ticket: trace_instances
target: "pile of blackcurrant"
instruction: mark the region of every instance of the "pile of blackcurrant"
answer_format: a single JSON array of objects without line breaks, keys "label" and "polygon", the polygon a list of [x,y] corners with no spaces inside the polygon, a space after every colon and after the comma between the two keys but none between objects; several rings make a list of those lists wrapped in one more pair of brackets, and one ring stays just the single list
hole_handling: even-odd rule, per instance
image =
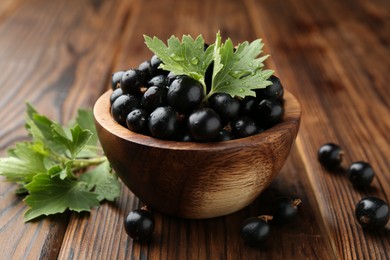
[{"label": "pile of blackcurrant", "polygon": [[301,199],[297,198],[285,197],[280,197],[273,201],[270,215],[262,215],[255,217],[246,218],[242,224],[240,233],[243,240],[246,245],[253,247],[261,247],[265,242],[269,236],[271,232],[271,224],[280,225],[285,225],[292,222],[298,214],[298,206],[302,203]]},{"label": "pile of blackcurrant", "polygon": [[[112,86],[113,92],[110,98],[112,118],[120,124],[135,132],[161,139],[169,140],[202,142],[223,141],[246,137],[259,133],[271,127],[282,120],[284,111],[283,102],[283,87],[279,79],[275,76],[268,78],[273,84],[265,88],[255,90],[256,96],[247,96],[243,98],[234,97],[226,93],[215,93],[205,100],[207,94],[201,83],[188,76],[182,75],[174,75],[170,72],[159,69],[161,61],[155,54],[149,61],[142,62],[138,68],[115,72],[112,76]],[[206,85],[211,84],[206,72]],[[206,89],[211,89],[208,85]]]},{"label": "pile of blackcurrant", "polygon": [[[370,196],[362,198],[357,204],[355,208],[355,216],[359,224],[365,229],[374,229],[383,228],[387,223],[390,217],[390,212],[388,203],[379,198]],[[371,184],[375,175],[374,171],[369,163],[364,161],[358,161],[351,163],[346,172],[349,180],[355,187],[361,189],[370,187]],[[319,162],[328,170],[331,171],[342,170],[341,164],[344,153],[339,145],[332,143],[326,143],[320,147],[317,154]]]}]

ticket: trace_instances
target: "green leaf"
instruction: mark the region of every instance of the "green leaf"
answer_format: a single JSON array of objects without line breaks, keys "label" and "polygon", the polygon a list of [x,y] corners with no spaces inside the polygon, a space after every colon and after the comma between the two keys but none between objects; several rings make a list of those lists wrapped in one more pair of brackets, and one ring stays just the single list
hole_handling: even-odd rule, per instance
[{"label": "green leaf", "polygon": [[82,129],[79,125],[77,125],[71,129],[71,134],[72,138],[70,142],[68,143],[68,147],[74,157],[82,150],[89,141],[91,137],[93,134],[90,130],[86,129]]},{"label": "green leaf", "polygon": [[254,89],[263,88],[273,83],[267,80],[272,74],[273,70],[262,70],[264,66],[263,62],[269,55],[258,57],[262,52],[263,44],[260,40],[256,40],[250,43],[246,42],[239,44],[235,52],[232,41],[228,39],[223,43],[221,43],[221,39],[218,32],[214,54],[214,68],[211,91],[209,92],[208,97],[215,93],[227,93],[233,96],[243,97],[248,96],[255,96]]},{"label": "green leaf", "polygon": [[45,173],[47,169],[45,165],[45,154],[37,153],[36,148],[40,146],[38,146],[28,142],[21,142],[17,144],[15,148],[9,151],[10,157],[0,158],[0,175],[5,176],[8,181],[17,182],[30,182],[35,175],[41,173]]},{"label": "green leaf", "polygon": [[81,109],[79,109],[78,112],[76,119],[76,123],[83,129],[85,129],[89,130],[92,134],[92,135],[87,144],[88,145],[97,145],[98,143],[98,138],[95,126],[93,113],[92,112],[91,110]]},{"label": "green leaf", "polygon": [[[77,124],[70,129],[56,122],[51,120],[45,116],[38,114],[32,106],[28,104],[26,123],[26,128],[32,136],[34,140],[43,144],[55,153],[63,155],[71,158],[75,158],[88,142],[93,134],[94,133],[87,129],[83,129]],[[80,118],[81,120],[86,118]]]},{"label": "green leaf", "polygon": [[[68,209],[76,212],[89,211],[91,207],[97,206],[102,199],[112,200],[119,195],[119,183],[116,176],[111,173],[106,157],[98,154],[102,150],[97,145],[96,131],[93,121],[92,113],[85,111],[79,111],[78,118],[71,127],[66,127],[38,113],[31,105],[27,103],[26,120],[25,126],[32,138],[32,142],[20,142],[12,149],[8,150],[8,157],[0,158],[0,175],[6,176],[6,180],[17,183],[21,187],[15,191],[19,194],[28,194],[24,201],[31,207],[25,214],[25,222],[43,215],[49,215],[63,212]],[[92,165],[99,165],[94,169],[81,178],[80,173]]]},{"label": "green leaf", "polygon": [[78,212],[88,211],[93,207],[99,206],[99,201],[95,193],[88,191],[87,186],[83,183],[67,178],[63,180],[57,175],[52,177],[47,174],[39,174],[34,177],[32,182],[25,186],[29,193],[29,194],[24,201],[31,208],[24,214],[24,221],[26,222],[43,215],[47,216],[53,214],[62,213],[67,209]]},{"label": "green leaf", "polygon": [[183,35],[181,42],[177,37],[171,36],[168,40],[166,45],[159,39],[155,37],[152,38],[148,36],[144,35],[145,42],[149,49],[155,53],[160,58],[163,63],[161,66],[162,69],[170,71],[177,75],[187,75],[201,82],[204,87],[205,85],[204,81],[205,79],[205,73],[208,67],[211,63],[213,59],[213,53],[214,47],[210,46],[204,51],[204,38],[200,35],[194,40],[190,35]]},{"label": "green leaf", "polygon": [[86,183],[89,190],[97,194],[98,201],[107,200],[112,201],[120,195],[120,185],[117,179],[117,176],[111,173],[111,168],[109,163],[110,162],[106,161],[95,168],[81,175],[80,180]]}]

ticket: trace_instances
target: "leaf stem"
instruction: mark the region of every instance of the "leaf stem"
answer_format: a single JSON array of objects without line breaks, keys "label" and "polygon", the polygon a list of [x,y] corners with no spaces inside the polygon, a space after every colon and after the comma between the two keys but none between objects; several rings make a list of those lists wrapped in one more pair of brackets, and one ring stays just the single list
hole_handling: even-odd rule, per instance
[{"label": "leaf stem", "polygon": [[80,169],[85,168],[89,166],[96,165],[100,164],[107,160],[107,157],[105,156],[100,156],[102,157],[97,157],[86,159],[75,159],[73,163],[73,165],[77,168],[75,169]]}]

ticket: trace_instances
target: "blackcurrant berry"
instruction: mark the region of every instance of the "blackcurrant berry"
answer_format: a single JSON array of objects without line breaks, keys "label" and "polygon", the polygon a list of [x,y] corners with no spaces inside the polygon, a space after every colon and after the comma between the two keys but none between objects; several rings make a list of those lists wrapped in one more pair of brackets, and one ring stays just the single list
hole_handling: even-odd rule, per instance
[{"label": "blackcurrant berry", "polygon": [[256,96],[258,99],[262,99],[266,98],[281,101],[283,100],[284,90],[279,78],[273,75],[268,79],[268,80],[272,82],[273,83],[265,88],[259,89],[258,89],[254,92],[256,92]]},{"label": "blackcurrant berry", "polygon": [[120,83],[123,75],[125,72],[126,71],[118,71],[112,74],[112,79],[111,84],[112,90],[114,90],[120,87]]},{"label": "blackcurrant berry", "polygon": [[272,126],[281,121],[284,113],[283,105],[278,101],[271,99],[264,99],[259,102],[259,103],[256,108],[253,115],[254,120],[260,125],[267,128]]},{"label": "blackcurrant berry", "polygon": [[167,88],[167,79],[165,75],[159,75],[152,77],[147,83],[148,86],[154,86]]},{"label": "blackcurrant berry", "polygon": [[159,67],[162,63],[162,61],[158,57],[157,55],[153,55],[150,61],[152,72],[151,74],[154,75],[160,75],[162,74],[167,75],[168,73],[168,72],[163,70],[160,68]]},{"label": "blackcurrant berry", "polygon": [[207,108],[201,108],[196,110],[189,116],[188,121],[188,129],[192,138],[196,141],[203,142],[213,141],[217,138],[222,127],[221,121],[219,115],[215,111],[211,109],[206,107]]},{"label": "blackcurrant berry", "polygon": [[221,118],[223,124],[225,124],[238,116],[240,109],[240,102],[227,93],[215,93],[208,99],[209,105],[209,107],[213,109],[214,111],[218,113]]},{"label": "blackcurrant berry", "polygon": [[148,120],[149,114],[146,110],[142,109],[135,109],[128,114],[126,120],[126,124],[129,130],[133,131],[138,133],[145,134],[148,132]]},{"label": "blackcurrant berry", "polygon": [[273,217],[273,223],[275,223],[281,225],[290,223],[298,214],[298,207],[301,203],[301,199],[297,198],[284,197],[280,197],[275,200],[272,205],[271,214]]},{"label": "blackcurrant berry", "polygon": [[223,129],[223,130],[220,131],[218,136],[217,139],[219,141],[226,141],[233,140],[234,138],[234,137],[231,132]]},{"label": "blackcurrant berry", "polygon": [[241,100],[240,105],[240,111],[241,115],[248,115],[248,116],[253,114],[256,108],[257,103],[257,99],[255,97],[251,96],[245,96],[244,99]]},{"label": "blackcurrant berry", "polygon": [[192,142],[193,140],[190,134],[188,133],[186,133],[182,135],[180,139],[180,141],[185,142]]},{"label": "blackcurrant berry", "polygon": [[384,201],[378,198],[374,197],[365,197],[357,203],[355,211],[355,215],[359,224],[364,228],[369,229],[375,229],[384,227],[387,223],[389,219],[390,214],[389,213],[389,205]]},{"label": "blackcurrant berry", "polygon": [[166,83],[168,87],[169,87],[174,80],[178,77],[180,76],[178,76],[172,72],[168,72],[170,73],[166,76]]},{"label": "blackcurrant berry", "polygon": [[123,92],[121,88],[118,88],[114,90],[110,96],[110,104],[112,105],[115,100],[120,96],[123,95]]},{"label": "blackcurrant berry", "polygon": [[140,93],[140,89],[145,83],[145,74],[139,70],[137,69],[130,69],[124,73],[121,79],[121,83],[120,84],[122,89],[124,93],[129,94],[135,94]]},{"label": "blackcurrant berry", "polygon": [[237,138],[242,138],[250,136],[256,134],[260,132],[260,129],[256,124],[251,118],[247,116],[244,116],[232,122],[231,126],[232,130],[232,134]]},{"label": "blackcurrant berry", "polygon": [[165,106],[166,104],[166,98],[168,89],[155,86],[151,86],[153,87],[149,87],[143,95],[141,101],[141,106],[145,109],[150,112],[157,108],[158,107]]},{"label": "blackcurrant berry", "polygon": [[348,178],[356,187],[361,188],[369,187],[373,180],[375,174],[370,164],[366,162],[360,161],[351,164],[348,170]]},{"label": "blackcurrant berry", "polygon": [[242,225],[241,230],[241,236],[245,244],[252,247],[259,247],[264,244],[264,243],[269,236],[270,234],[270,226],[268,222],[269,218],[269,216],[260,216],[258,217],[252,217],[245,220]]},{"label": "blackcurrant berry", "polygon": [[145,61],[143,62],[139,65],[138,70],[144,73],[145,77],[147,78],[151,77],[152,70],[151,66],[150,61]]},{"label": "blackcurrant berry", "polygon": [[317,156],[319,161],[326,169],[331,170],[335,170],[339,168],[341,164],[343,155],[344,153],[339,145],[332,143],[326,143],[319,148]]},{"label": "blackcurrant berry", "polygon": [[204,91],[202,86],[199,82],[192,78],[187,76],[184,76],[177,78],[172,82],[170,86],[167,94],[167,98],[168,104],[180,113],[187,114],[199,107],[204,97]]},{"label": "blackcurrant berry", "polygon": [[132,95],[121,95],[114,101],[111,107],[111,114],[115,121],[123,125],[126,123],[126,118],[129,113],[133,110],[139,107],[140,103],[139,99],[136,96]]},{"label": "blackcurrant berry", "polygon": [[150,239],[153,233],[155,225],[155,221],[153,216],[151,212],[147,210],[140,208],[142,209],[137,209],[130,212],[126,218],[124,224],[125,230],[129,237],[135,240],[146,241]]},{"label": "blackcurrant berry", "polygon": [[157,107],[150,115],[148,124],[149,130],[152,136],[161,139],[170,139],[170,140],[174,139],[179,136],[180,127],[178,119],[176,112],[170,107]]}]

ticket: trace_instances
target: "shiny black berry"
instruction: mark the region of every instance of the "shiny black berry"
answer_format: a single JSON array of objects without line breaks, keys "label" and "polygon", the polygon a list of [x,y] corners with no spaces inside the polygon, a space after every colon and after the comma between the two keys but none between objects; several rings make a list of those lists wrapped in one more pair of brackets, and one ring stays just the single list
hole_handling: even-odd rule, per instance
[{"label": "shiny black berry", "polygon": [[370,229],[376,229],[384,227],[387,223],[390,215],[389,210],[389,205],[384,201],[378,198],[374,197],[366,197],[357,203],[355,211],[355,215],[358,222],[363,228]]},{"label": "shiny black berry", "polygon": [[167,79],[165,75],[159,75],[152,77],[149,81],[148,79],[147,86],[167,87]]},{"label": "shiny black berry", "polygon": [[366,162],[360,161],[351,164],[348,170],[348,177],[351,182],[357,187],[360,188],[364,188],[369,187],[373,180],[375,174],[370,164]]},{"label": "shiny black berry", "polygon": [[337,169],[340,168],[343,156],[344,153],[339,145],[332,143],[326,143],[320,147],[317,154],[319,162],[327,169],[332,171]]},{"label": "shiny black berry", "polygon": [[145,61],[143,62],[139,65],[138,70],[144,73],[146,78],[147,78],[151,77],[152,73],[152,68],[150,62],[151,61]]},{"label": "shiny black berry", "polygon": [[191,136],[195,141],[204,142],[214,141],[218,136],[219,132],[222,128],[221,120],[219,116],[215,111],[210,108],[201,108],[196,110],[189,116],[188,121],[188,129]]},{"label": "shiny black berry", "polygon": [[120,96],[123,95],[123,92],[121,88],[118,88],[114,90],[110,96],[110,104],[112,105],[115,100]]},{"label": "shiny black berry", "polygon": [[177,78],[181,76],[178,76],[172,72],[169,72],[167,76],[166,77],[166,83],[168,87],[169,87],[172,82]]},{"label": "shiny black berry", "polygon": [[123,75],[125,72],[126,71],[118,71],[112,74],[112,76],[111,86],[112,90],[114,90],[120,87],[120,83]]},{"label": "shiny black berry", "polygon": [[230,121],[238,117],[240,109],[240,102],[227,93],[215,93],[208,99],[209,107],[213,109],[214,111],[218,113],[221,118],[223,124],[225,124]]},{"label": "shiny black berry", "polygon": [[272,82],[273,83],[265,88],[259,89],[258,88],[255,92],[258,99],[265,99],[263,98],[274,99],[280,101],[284,100],[283,99],[284,93],[284,89],[281,83],[279,78],[273,75],[268,79],[268,80]]},{"label": "shiny black berry", "polygon": [[135,109],[128,114],[126,120],[126,124],[129,130],[133,131],[138,133],[145,134],[148,132],[148,120],[149,114],[146,110],[142,109]]},{"label": "shiny black berry", "polygon": [[149,240],[152,236],[154,229],[155,225],[155,221],[153,216],[151,212],[147,210],[140,208],[142,209],[137,209],[130,212],[126,218],[124,224],[125,230],[129,237],[135,240],[144,241]]},{"label": "shiny black berry", "polygon": [[167,94],[167,98],[168,104],[180,113],[187,114],[191,112],[195,109],[199,107],[204,97],[204,91],[202,86],[199,82],[194,79],[187,76],[182,76],[177,78],[172,82],[170,86]]},{"label": "shiny black berry", "polygon": [[140,93],[140,89],[145,83],[145,74],[139,70],[137,69],[130,69],[124,73],[121,79],[121,83],[120,84],[122,89],[124,93],[129,94],[135,94]]},{"label": "shiny black berry", "polygon": [[232,134],[237,138],[241,138],[250,136],[259,133],[261,130],[251,118],[247,116],[243,116],[232,122],[231,127]]},{"label": "shiny black berry", "polygon": [[153,55],[150,61],[151,67],[151,74],[154,75],[160,75],[162,74],[166,75],[170,72],[165,71],[158,67],[162,64],[162,62],[158,57],[157,55]]},{"label": "shiny black berry", "polygon": [[240,111],[241,115],[248,115],[248,116],[253,114],[256,108],[258,102],[256,98],[252,96],[245,96],[244,99],[241,100],[240,105]]},{"label": "shiny black berry", "polygon": [[176,112],[170,107],[158,107],[151,113],[148,120],[149,120],[148,124],[149,130],[152,136],[161,139],[170,139],[170,140],[178,138],[180,128],[179,121]]},{"label": "shiny black berry", "polygon": [[223,129],[219,132],[218,138],[217,136],[217,141],[226,141],[233,140],[234,138],[234,137],[231,132]]},{"label": "shiny black berry", "polygon": [[298,214],[298,207],[301,203],[301,199],[297,198],[284,197],[280,197],[275,200],[272,205],[271,214],[273,217],[273,223],[275,223],[281,225],[290,223],[291,221],[295,219]]},{"label": "shiny black berry", "polygon": [[243,223],[241,227],[241,237],[246,245],[253,247],[258,247],[262,246],[270,234],[270,226],[268,222],[268,216],[262,216],[258,217],[253,217],[246,219]]},{"label": "shiny black berry", "polygon": [[152,86],[147,89],[143,95],[141,101],[141,106],[148,111],[151,112],[158,107],[165,106],[167,102],[166,103],[166,98],[168,89],[155,86]]},{"label": "shiny black berry", "polygon": [[284,109],[282,104],[279,101],[271,99],[264,99],[259,102],[259,103],[254,111],[253,117],[256,122],[263,127],[267,128],[272,126],[281,121],[284,113]]},{"label": "shiny black berry", "polygon": [[123,125],[126,123],[126,118],[129,113],[140,106],[140,102],[138,98],[136,96],[132,95],[121,95],[114,101],[111,107],[111,114],[115,121]]}]

